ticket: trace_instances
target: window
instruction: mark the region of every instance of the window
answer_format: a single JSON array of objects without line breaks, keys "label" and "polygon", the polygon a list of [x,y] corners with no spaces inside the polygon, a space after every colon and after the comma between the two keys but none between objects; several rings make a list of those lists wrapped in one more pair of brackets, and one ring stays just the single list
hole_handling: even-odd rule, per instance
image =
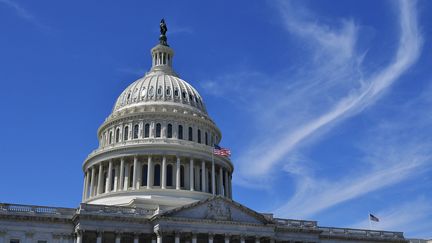
[{"label": "window", "polygon": [[141,96],[144,97],[145,97],[146,93],[146,88],[145,86],[141,92]]},{"label": "window", "polygon": [[208,145],[208,134],[209,133],[205,132],[205,144]]},{"label": "window", "polygon": [[186,97],[186,92],[183,91],[182,94],[183,99],[187,98]]},{"label": "window", "polygon": [[110,130],[109,137],[109,144],[112,144],[112,133]]},{"label": "window", "polygon": [[161,165],[157,164],[154,167],[154,181],[153,185],[156,186],[160,186],[160,180],[161,174],[160,176],[161,170],[160,166]]},{"label": "window", "polygon": [[167,136],[168,138],[172,138],[172,124],[168,124],[167,129]]},{"label": "window", "polygon": [[163,87],[159,86],[157,92],[158,95],[162,95],[162,88]]},{"label": "window", "polygon": [[10,243],[20,243],[20,240],[18,239],[12,239],[11,238]]},{"label": "window", "polygon": [[178,139],[183,139],[183,127],[184,126],[180,125],[178,127]]},{"label": "window", "polygon": [[161,125],[162,124],[158,123],[156,125],[156,137],[161,137]]},{"label": "window", "polygon": [[120,130],[118,127],[116,130],[115,137],[116,143],[118,143],[120,139]]},{"label": "window", "polygon": [[133,136],[134,139],[137,139],[139,134],[139,126],[137,123],[134,127]]},{"label": "window", "polygon": [[47,243],[47,241],[45,240],[38,240],[37,243]]},{"label": "window", "polygon": [[192,102],[193,98],[191,94],[189,94],[189,101]]},{"label": "window", "polygon": [[177,88],[176,88],[174,92],[174,94],[177,98],[179,96],[179,92]]},{"label": "window", "polygon": [[130,166],[129,179],[128,177],[129,181],[129,187],[133,187],[134,186],[133,183],[133,176],[134,166],[132,165]]},{"label": "window", "polygon": [[198,143],[201,143],[201,131],[199,128],[197,134],[198,138],[197,136],[198,139]]},{"label": "window", "polygon": [[147,186],[147,179],[148,169],[148,165],[146,164],[145,163],[142,167],[142,175],[141,186]]},{"label": "window", "polygon": [[181,188],[185,187],[185,174],[184,167],[182,164],[180,167],[180,187],[183,187]]},{"label": "window", "polygon": [[193,141],[193,131],[192,127],[189,127],[188,133],[188,137],[189,141]]},{"label": "window", "polygon": [[170,87],[167,87],[166,90],[166,95],[169,96],[171,95],[171,92]]},{"label": "window", "polygon": [[167,172],[166,177],[167,175],[166,182],[166,186],[173,186],[173,166],[170,164],[168,164],[167,167]]},{"label": "window", "polygon": [[150,125],[149,124],[145,124],[144,133],[144,137],[146,138],[150,137],[149,136]]},{"label": "window", "polygon": [[151,86],[148,91],[148,94],[151,98],[154,94],[154,88],[155,87]]},{"label": "window", "polygon": [[124,141],[127,141],[128,140],[129,128],[127,125],[124,129]]}]

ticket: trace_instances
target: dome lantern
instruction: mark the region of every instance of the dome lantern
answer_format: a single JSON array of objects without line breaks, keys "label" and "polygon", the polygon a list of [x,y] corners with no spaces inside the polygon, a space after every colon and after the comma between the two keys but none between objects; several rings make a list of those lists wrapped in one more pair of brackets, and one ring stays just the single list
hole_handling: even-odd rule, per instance
[{"label": "dome lantern", "polygon": [[157,45],[151,49],[152,61],[152,67],[150,71],[151,72],[155,72],[159,71],[176,76],[177,76],[173,70],[172,67],[172,61],[174,54],[174,52],[172,48],[170,48],[167,42],[167,41],[166,33],[168,29],[163,18],[160,23],[160,30],[161,34],[159,38],[159,44]]}]

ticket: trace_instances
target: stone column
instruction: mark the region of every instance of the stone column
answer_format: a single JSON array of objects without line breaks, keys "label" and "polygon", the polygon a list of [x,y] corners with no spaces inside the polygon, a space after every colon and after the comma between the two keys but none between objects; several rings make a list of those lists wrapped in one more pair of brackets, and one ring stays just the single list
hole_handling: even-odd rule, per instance
[{"label": "stone column", "polygon": [[113,163],[112,158],[109,162],[108,170],[108,174],[107,178],[105,191],[108,192],[112,191],[111,190],[112,184],[111,186],[112,178],[112,171]]},{"label": "stone column", "polygon": [[87,183],[88,173],[86,172],[84,172],[83,188],[82,195],[82,199],[83,203],[86,197],[86,193]]},{"label": "stone column", "polygon": [[206,192],[206,181],[205,177],[206,179],[205,161],[203,160],[201,164],[201,184],[202,192]]},{"label": "stone column", "polygon": [[223,193],[223,168],[221,167],[219,167],[219,194],[222,195]]},{"label": "stone column", "polygon": [[257,235],[255,238],[255,243],[260,243],[260,239]]},{"label": "stone column", "polygon": [[230,236],[229,235],[225,235],[224,242],[226,243],[230,243]]},{"label": "stone column", "polygon": [[133,169],[132,186],[132,190],[136,190],[137,188],[137,179],[138,163],[138,157],[136,156],[134,156]]},{"label": "stone column", "polygon": [[215,165],[214,160],[213,158],[212,165],[212,194],[215,195],[216,193],[216,192],[215,189],[216,191],[215,180],[216,180],[215,175]]},{"label": "stone column", "polygon": [[229,197],[229,191],[228,178],[228,174],[227,170],[224,170],[225,180],[224,191],[224,195],[225,197]]},{"label": "stone column", "polygon": [[79,232],[76,232],[76,243],[82,243],[82,236],[81,231],[77,231]]},{"label": "stone column", "polygon": [[180,169],[180,157],[177,157],[176,166],[176,190],[180,190],[181,188],[181,182],[180,178],[181,180]]},{"label": "stone column", "polygon": [[240,243],[245,243],[245,239],[244,236],[241,236],[240,239]]},{"label": "stone column", "polygon": [[190,180],[190,191],[194,191],[194,163],[193,159],[190,159],[190,176],[189,174]]},{"label": "stone column", "polygon": [[97,236],[96,243],[102,243],[102,232],[97,232]]},{"label": "stone column", "polygon": [[153,180],[153,171],[152,158],[149,154],[148,159],[148,167],[147,174],[148,172],[147,177],[147,189],[151,189],[152,188]]},{"label": "stone column", "polygon": [[124,186],[124,157],[122,157],[120,163],[120,174],[119,189],[120,191],[123,190]]},{"label": "stone column", "polygon": [[192,243],[197,243],[197,234],[193,233],[192,236]]},{"label": "stone column", "polygon": [[125,169],[124,184],[124,188],[123,188],[125,191],[128,190],[129,186],[129,180],[130,172],[130,168],[128,163],[126,163],[125,166],[124,171]]},{"label": "stone column", "polygon": [[214,235],[212,234],[208,234],[208,243],[213,243],[214,237]]},{"label": "stone column", "polygon": [[176,232],[175,235],[175,242],[173,243],[180,243],[180,236],[179,232]]},{"label": "stone column", "polygon": [[117,233],[115,237],[115,243],[121,243],[121,234],[119,233]]},{"label": "stone column", "polygon": [[136,234],[134,236],[134,243],[139,243],[139,236],[140,235]]},{"label": "stone column", "polygon": [[275,243],[275,239],[271,238],[270,241],[270,243]]},{"label": "stone column", "polygon": [[33,239],[34,232],[30,231],[28,232],[26,232],[25,235],[25,242],[28,243],[32,243]]},{"label": "stone column", "polygon": [[157,243],[163,243],[162,235],[160,234],[158,234],[157,237]]},{"label": "stone column", "polygon": [[115,165],[115,169],[114,184],[114,191],[117,191],[119,187],[118,185],[119,183],[119,177],[120,173],[119,172],[119,168],[120,168],[118,164],[116,167]]},{"label": "stone column", "polygon": [[167,180],[166,175],[166,156],[164,155],[162,159],[162,174],[161,181],[162,179],[161,184],[161,189],[166,189],[166,178]]},{"label": "stone column", "polygon": [[90,169],[92,170],[91,173],[90,189],[89,197],[92,197],[94,193],[94,189],[95,177],[95,170],[94,166]]},{"label": "stone column", "polygon": [[5,240],[6,230],[2,229],[0,229],[0,243],[6,243]]},{"label": "stone column", "polygon": [[98,179],[97,194],[102,194],[103,190],[102,184],[103,182],[103,167],[102,162],[100,162],[99,167]]}]

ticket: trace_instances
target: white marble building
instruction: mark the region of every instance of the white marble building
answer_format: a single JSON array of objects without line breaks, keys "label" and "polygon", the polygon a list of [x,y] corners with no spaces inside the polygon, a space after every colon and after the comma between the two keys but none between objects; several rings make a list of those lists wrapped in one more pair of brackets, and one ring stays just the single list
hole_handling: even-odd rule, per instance
[{"label": "white marble building", "polygon": [[229,158],[212,155],[213,144],[218,144],[221,138],[221,132],[207,113],[202,97],[190,84],[179,78],[172,68],[174,52],[167,44],[165,31],[161,31],[160,43],[151,49],[152,67],[146,75],[132,83],[120,94],[111,113],[98,130],[99,147],[89,155],[83,164],[84,182],[82,201],[78,208],[62,208],[0,203],[0,243],[115,243],[231,243],[266,243],[283,242],[287,243],[350,242],[407,242],[402,233],[318,226],[317,221],[310,221],[274,218],[272,214],[261,214],[233,201],[231,180],[234,168]]}]

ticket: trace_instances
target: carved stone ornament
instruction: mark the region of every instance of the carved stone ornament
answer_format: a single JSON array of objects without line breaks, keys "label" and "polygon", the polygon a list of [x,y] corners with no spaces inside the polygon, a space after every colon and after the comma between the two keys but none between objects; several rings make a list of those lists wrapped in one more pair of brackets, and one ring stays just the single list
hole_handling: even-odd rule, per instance
[{"label": "carved stone ornament", "polygon": [[216,201],[210,202],[207,207],[206,218],[206,219],[223,220],[229,221],[232,220],[231,214],[231,210],[229,206],[224,203],[224,202],[218,200]]}]

